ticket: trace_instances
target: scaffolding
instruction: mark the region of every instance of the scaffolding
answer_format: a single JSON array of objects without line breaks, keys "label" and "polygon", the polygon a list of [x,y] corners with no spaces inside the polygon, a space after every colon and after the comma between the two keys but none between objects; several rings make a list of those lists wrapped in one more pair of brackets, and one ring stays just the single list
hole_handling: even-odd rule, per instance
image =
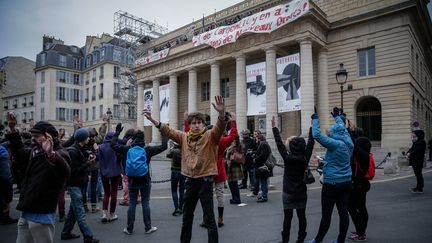
[{"label": "scaffolding", "polygon": [[136,75],[131,71],[135,66],[135,60],[139,57],[147,53],[139,53],[139,45],[144,44],[158,38],[164,34],[168,33],[168,29],[138,17],[132,15],[126,12],[120,10],[114,13],[114,35],[116,36],[118,43],[116,43],[121,54],[121,64],[118,77],[120,92],[119,97],[120,115],[120,119],[125,120],[135,120],[137,115],[136,106],[137,108],[137,88]]}]

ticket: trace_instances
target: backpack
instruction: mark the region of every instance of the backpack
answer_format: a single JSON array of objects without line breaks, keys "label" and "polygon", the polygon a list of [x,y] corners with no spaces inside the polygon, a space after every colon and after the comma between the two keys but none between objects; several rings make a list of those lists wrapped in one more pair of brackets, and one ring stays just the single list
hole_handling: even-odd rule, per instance
[{"label": "backpack", "polygon": [[[375,163],[374,158],[372,153],[370,153],[369,158],[369,165],[368,172],[367,170],[365,174],[364,172],[364,179],[369,181],[373,179],[375,175]],[[356,160],[356,171],[359,170],[363,172],[358,162]]]},{"label": "backpack", "polygon": [[130,148],[127,153],[126,164],[126,169],[125,169],[127,177],[141,177],[145,176],[148,172],[149,168],[148,167],[146,153],[145,149],[139,146],[135,146],[131,148]]}]

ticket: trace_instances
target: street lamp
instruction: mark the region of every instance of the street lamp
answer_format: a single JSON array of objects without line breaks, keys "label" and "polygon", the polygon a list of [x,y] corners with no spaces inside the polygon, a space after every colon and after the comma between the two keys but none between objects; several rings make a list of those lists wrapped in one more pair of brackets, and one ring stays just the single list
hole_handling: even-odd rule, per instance
[{"label": "street lamp", "polygon": [[341,102],[341,107],[343,110],[343,97],[344,87],[343,87],[347,80],[348,74],[348,73],[344,67],[344,64],[342,63],[340,63],[340,66],[336,73],[336,78],[337,82],[340,86]]},{"label": "street lamp", "polygon": [[109,107],[106,113],[107,117],[108,131],[111,131],[110,121],[112,118],[112,111],[110,109]]}]

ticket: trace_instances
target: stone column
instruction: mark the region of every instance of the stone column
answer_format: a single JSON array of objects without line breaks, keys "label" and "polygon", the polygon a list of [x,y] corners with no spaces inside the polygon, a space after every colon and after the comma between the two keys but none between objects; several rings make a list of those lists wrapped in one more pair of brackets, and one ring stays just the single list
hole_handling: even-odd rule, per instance
[{"label": "stone column", "polygon": [[198,100],[197,98],[198,94],[197,85],[197,71],[194,69],[190,69],[188,73],[189,73],[188,93],[188,111],[189,113],[198,111],[197,110],[197,104]]},{"label": "stone column", "polygon": [[169,103],[169,121],[170,127],[174,128],[175,129],[179,129],[178,122],[178,84],[177,75],[175,74],[170,74],[169,77],[169,84],[170,82],[169,91],[169,96],[170,94]]},{"label": "stone column", "polygon": [[141,113],[144,107],[144,83],[142,83],[138,82],[138,86],[137,105],[137,128],[141,130],[145,129],[144,128],[144,116],[141,115]]},{"label": "stone column", "polygon": [[210,115],[211,123],[212,125],[216,124],[218,117],[218,113],[213,107],[211,103],[214,102],[214,97],[217,95],[221,95],[220,84],[220,66],[218,62],[214,62],[212,63],[211,64],[211,71],[210,92],[209,103],[210,107]]},{"label": "stone column", "polygon": [[271,121],[273,116],[277,119],[278,114],[277,113],[277,85],[276,74],[277,76],[276,67],[276,52],[275,47],[270,47],[265,50],[266,56],[266,137],[270,142],[274,140],[274,138],[271,125]]},{"label": "stone column", "polygon": [[313,114],[315,101],[314,100],[314,92],[313,71],[312,48],[312,41],[307,39],[300,41],[300,60],[301,78],[300,76],[301,84],[301,136],[307,137],[309,132],[309,128],[311,124],[311,120],[310,116]]},{"label": "stone column", "polygon": [[318,56],[318,107],[317,107],[320,120],[320,125],[322,132],[329,128],[329,120],[330,116],[329,114],[330,110],[329,103],[328,75],[327,56],[327,48],[323,48],[319,51]]},{"label": "stone column", "polygon": [[[152,115],[155,120],[160,121],[160,104],[159,93],[160,81],[159,79],[155,79],[154,81],[153,79],[153,88],[152,92],[153,96],[152,111]],[[159,130],[154,126],[152,126],[152,144],[159,144],[161,141],[161,136]]]},{"label": "stone column", "polygon": [[246,59],[244,55],[236,56],[236,114],[236,121],[239,132],[247,128],[247,98],[246,71]]}]

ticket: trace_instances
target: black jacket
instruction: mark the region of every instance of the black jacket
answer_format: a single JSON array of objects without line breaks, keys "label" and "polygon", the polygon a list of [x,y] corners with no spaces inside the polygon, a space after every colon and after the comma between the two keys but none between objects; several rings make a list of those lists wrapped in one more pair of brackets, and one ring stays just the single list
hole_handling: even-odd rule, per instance
[{"label": "black jacket", "polygon": [[364,136],[360,136],[360,137],[353,139],[354,145],[353,158],[351,162],[353,185],[367,184],[370,182],[366,180],[364,178],[365,173],[368,171],[370,162],[371,143],[369,139]]},{"label": "black jacket", "polygon": [[[147,164],[150,165],[151,159],[154,156],[162,152],[167,149],[167,144],[168,140],[166,137],[162,137],[162,144],[159,146],[145,146],[145,142],[141,139],[136,139],[135,138],[131,145],[132,146],[122,145],[118,143],[118,138],[119,134],[116,132],[113,137],[111,141],[111,147],[118,153],[122,154],[125,158],[127,157],[127,153],[129,149],[135,146],[139,146],[145,149],[147,161]],[[133,185],[137,185],[145,183],[149,183],[151,179],[150,177],[150,173],[148,173],[143,177],[128,177],[128,179],[129,183]]]},{"label": "black jacket", "polygon": [[242,142],[243,144],[243,150],[245,158],[245,164],[243,165],[243,169],[246,170],[250,169],[253,165],[253,156],[252,158],[253,153],[256,149],[256,145],[255,140],[250,137],[245,137]]},{"label": "black jacket", "polygon": [[278,150],[282,157],[284,161],[283,191],[291,195],[293,200],[298,199],[306,199],[306,193],[307,187],[303,180],[304,178],[305,171],[308,165],[313,149],[315,143],[310,130],[307,144],[304,147],[304,139],[303,142],[303,149],[299,151],[292,151],[289,154],[286,147],[281,138],[278,128],[274,126],[273,131],[275,140]]},{"label": "black jacket", "polygon": [[[266,161],[270,155],[271,151],[271,149],[269,145],[266,141],[261,141],[259,144],[255,153],[254,160],[256,170],[257,169],[262,166],[263,166]],[[267,177],[267,176],[258,174],[257,172],[256,177],[259,177],[257,178]],[[270,175],[267,175],[269,176],[273,176],[272,171],[270,171]]]},{"label": "black jacket", "polygon": [[80,146],[76,141],[73,145],[67,148],[71,161],[69,165],[70,165],[71,171],[71,175],[68,181],[67,182],[67,186],[72,187],[83,187],[87,184],[88,180],[88,168],[90,164],[86,162],[88,161],[86,156],[85,155],[85,147],[80,147]]},{"label": "black jacket", "polygon": [[55,160],[51,161],[46,154],[40,155],[36,157],[32,157],[32,148],[28,147],[24,147],[20,135],[16,132],[5,135],[11,144],[11,149],[17,161],[27,161],[28,163],[21,186],[21,192],[18,204],[17,209],[24,212],[33,213],[39,213],[43,214],[50,213],[54,213],[56,210],[58,200],[58,196],[63,187],[66,180],[69,177],[70,171],[68,164],[69,158],[67,152],[61,149],[56,150]]},{"label": "black jacket", "polygon": [[422,139],[419,138],[419,140],[413,143],[412,147],[409,149],[408,153],[410,153],[409,160],[409,165],[412,166],[419,166],[417,167],[423,166],[424,159],[426,148],[426,142]]}]

